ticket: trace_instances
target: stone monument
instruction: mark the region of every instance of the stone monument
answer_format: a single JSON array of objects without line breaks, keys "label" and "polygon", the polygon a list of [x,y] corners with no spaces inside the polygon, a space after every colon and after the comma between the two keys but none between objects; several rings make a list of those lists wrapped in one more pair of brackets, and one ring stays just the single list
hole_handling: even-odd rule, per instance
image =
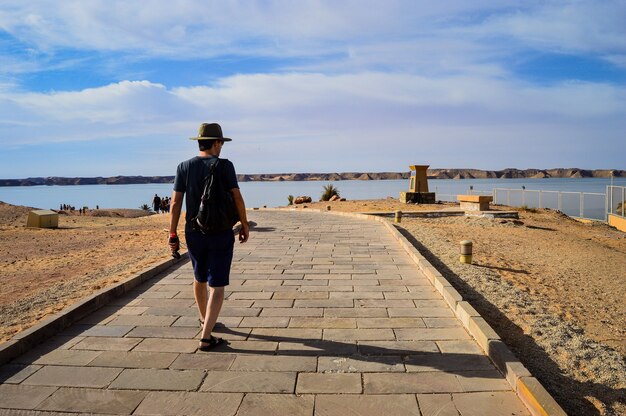
[{"label": "stone monument", "polygon": [[404,203],[423,203],[430,204],[435,203],[435,193],[428,190],[427,175],[427,170],[430,165],[412,165],[410,167],[411,171],[409,191],[404,192],[400,192],[400,201]]}]

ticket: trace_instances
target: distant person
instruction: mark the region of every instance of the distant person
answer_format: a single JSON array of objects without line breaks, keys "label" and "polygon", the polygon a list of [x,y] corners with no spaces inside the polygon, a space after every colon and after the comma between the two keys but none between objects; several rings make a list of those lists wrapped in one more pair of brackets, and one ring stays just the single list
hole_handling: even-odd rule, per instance
[{"label": "distant person", "polygon": [[153,204],[153,209],[158,215],[160,208],[161,202],[161,198],[156,194],[154,195],[152,206]]},{"label": "distant person", "polygon": [[[229,277],[234,245],[234,234],[232,230],[207,234],[194,228],[192,220],[197,215],[203,190],[204,180],[209,173],[209,167],[219,161],[214,176],[224,190],[231,192],[241,224],[239,235],[239,243],[245,243],[249,237],[249,226],[247,220],[244,201],[239,188],[233,163],[225,159],[218,159],[224,142],[232,140],[223,136],[220,125],[203,123],[200,127],[198,135],[190,140],[198,140],[199,155],[179,164],[177,168],[171,205],[172,210],[170,225],[170,247],[173,252],[177,252],[179,248],[177,229],[184,196],[186,205],[186,213],[185,236],[189,254],[194,271],[194,294],[201,321],[203,325],[199,347],[200,351],[208,351],[224,342],[222,338],[214,337],[212,333],[223,304],[225,287],[229,284]],[[209,293],[207,293],[207,282],[209,287]]]}]

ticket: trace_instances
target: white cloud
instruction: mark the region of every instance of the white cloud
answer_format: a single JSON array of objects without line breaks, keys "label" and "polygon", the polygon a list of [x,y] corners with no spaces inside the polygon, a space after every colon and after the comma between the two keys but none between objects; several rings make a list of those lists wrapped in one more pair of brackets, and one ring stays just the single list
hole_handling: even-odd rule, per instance
[{"label": "white cloud", "polygon": [[[524,143],[573,149],[583,154],[589,154],[588,145],[571,139],[586,137],[613,144],[619,152],[626,126],[626,93],[620,88],[602,84],[574,83],[542,87],[476,77],[427,78],[406,74],[362,73],[333,76],[318,74],[254,75],[229,77],[214,85],[171,89],[149,82],[123,82],[76,92],[0,94],[0,112],[6,116],[0,122],[0,131],[12,140],[0,144],[5,149],[19,144],[85,140],[103,140],[114,137],[126,137],[141,140],[151,137],[185,138],[193,134],[201,121],[220,121],[226,132],[238,141],[231,149],[232,155],[243,161],[246,172],[266,170],[342,170],[344,163],[364,164],[366,160],[387,164],[377,169],[393,169],[391,159],[424,158],[420,151],[435,155],[446,149],[448,160],[460,159],[468,145],[475,149],[509,151]],[[525,147],[509,154],[511,160],[526,153],[529,160],[536,155]],[[307,157],[305,164],[298,166],[294,159],[294,150]],[[383,144],[388,141],[395,143],[393,149]],[[272,162],[258,156],[266,153]],[[482,163],[491,158],[485,153]]]}]

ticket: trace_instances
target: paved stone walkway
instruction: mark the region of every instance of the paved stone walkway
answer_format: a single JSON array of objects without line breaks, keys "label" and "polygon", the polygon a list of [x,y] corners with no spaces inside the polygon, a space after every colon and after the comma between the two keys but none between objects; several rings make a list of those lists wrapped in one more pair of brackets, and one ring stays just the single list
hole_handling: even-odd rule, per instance
[{"label": "paved stone walkway", "polygon": [[34,414],[65,412],[108,414],[168,414],[329,416],[366,415],[404,416],[413,415],[525,415],[529,413],[514,392],[455,317],[449,307],[381,223],[323,213],[252,211],[249,218],[258,223],[246,245],[237,245],[231,281],[218,330],[230,343],[210,353],[197,352],[199,327],[192,291],[192,273],[189,262],[152,280],[81,321],[39,347],[0,368],[0,408],[30,411],[7,410],[3,413]]}]

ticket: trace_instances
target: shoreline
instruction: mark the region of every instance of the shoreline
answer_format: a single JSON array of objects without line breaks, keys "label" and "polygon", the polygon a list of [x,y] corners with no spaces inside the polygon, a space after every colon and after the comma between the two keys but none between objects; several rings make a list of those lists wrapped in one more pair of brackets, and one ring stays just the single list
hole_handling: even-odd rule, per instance
[{"label": "shoreline", "polygon": [[[605,169],[599,170],[593,170],[573,168],[537,169],[517,169],[510,168],[501,170],[457,169],[427,169],[428,180],[442,179],[526,179],[569,178],[575,179],[594,178],[626,178],[626,170]],[[37,186],[46,185],[50,186],[59,185],[93,185],[152,184],[173,183],[175,176],[114,176],[110,177],[35,177],[19,179],[0,179],[0,187],[7,186]],[[237,174],[238,182],[324,181],[359,180],[398,180],[409,179],[411,172],[354,172],[332,173],[280,173],[258,174]]]}]

